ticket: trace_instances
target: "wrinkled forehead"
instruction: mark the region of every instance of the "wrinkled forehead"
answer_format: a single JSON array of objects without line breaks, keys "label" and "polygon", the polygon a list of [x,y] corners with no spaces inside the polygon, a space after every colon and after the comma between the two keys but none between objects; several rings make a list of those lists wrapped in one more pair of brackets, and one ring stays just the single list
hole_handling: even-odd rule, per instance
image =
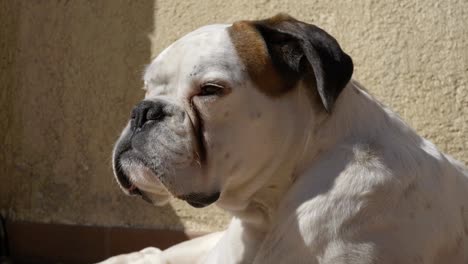
[{"label": "wrinkled forehead", "polygon": [[[227,30],[230,25],[226,24],[220,24],[216,25],[211,25],[200,28],[186,35],[172,44],[157,56],[145,71],[144,78],[146,89],[171,83],[189,81],[195,78],[214,78],[231,79],[233,82],[240,78],[239,60]],[[210,74],[214,76],[205,76]]]}]

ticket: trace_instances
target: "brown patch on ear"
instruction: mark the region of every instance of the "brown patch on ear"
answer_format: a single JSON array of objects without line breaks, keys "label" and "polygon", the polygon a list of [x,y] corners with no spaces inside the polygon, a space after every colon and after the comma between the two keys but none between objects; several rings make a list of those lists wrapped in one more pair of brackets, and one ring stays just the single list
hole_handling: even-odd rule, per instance
[{"label": "brown patch on ear", "polygon": [[276,97],[281,95],[296,85],[297,81],[288,80],[282,77],[282,74],[277,71],[269,54],[265,41],[252,22],[248,21],[240,21],[234,23],[228,30],[229,35],[233,43],[239,57],[244,64],[249,75],[258,88],[265,94]]},{"label": "brown patch on ear", "polygon": [[228,30],[230,37],[241,60],[245,65],[247,71],[260,90],[270,96],[280,96],[295,87],[299,81],[304,81],[304,87],[311,91],[316,91],[320,98],[320,104],[329,114],[340,94],[350,80],[353,72],[353,65],[351,57],[344,52],[336,40],[325,31],[314,25],[299,21],[286,14],[280,14],[268,19],[253,21],[243,21],[234,23]]}]

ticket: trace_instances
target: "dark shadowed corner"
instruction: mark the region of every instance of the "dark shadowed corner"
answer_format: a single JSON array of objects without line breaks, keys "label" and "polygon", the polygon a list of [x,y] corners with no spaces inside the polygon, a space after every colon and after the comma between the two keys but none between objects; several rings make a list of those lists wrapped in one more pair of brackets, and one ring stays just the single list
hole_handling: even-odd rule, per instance
[{"label": "dark shadowed corner", "polygon": [[[187,237],[183,232],[170,235],[165,231],[155,233],[154,229],[182,231],[183,227],[172,207],[155,208],[137,199],[124,196],[113,178],[110,164],[112,147],[127,119],[133,105],[143,97],[141,76],[145,64],[149,63],[151,47],[148,35],[153,31],[155,0],[62,1],[58,0],[36,1],[0,1],[1,38],[0,43],[1,64],[0,79],[2,85],[0,92],[0,138],[2,147],[0,151],[0,209],[10,229],[10,256],[18,262],[93,262],[112,255],[135,250],[130,241],[137,241],[137,234],[143,234],[141,229],[127,229],[123,227],[152,229],[154,240],[146,235],[139,246],[168,246],[171,242],[160,242],[173,235],[176,242]],[[59,244],[81,249],[79,256],[62,254],[46,255],[48,245]],[[118,233],[118,249],[113,246],[116,242],[111,243],[108,229]],[[34,239],[16,239],[24,235],[25,229]],[[45,247],[42,251],[34,250],[33,243]],[[71,232],[69,237],[63,236],[64,232]]]}]

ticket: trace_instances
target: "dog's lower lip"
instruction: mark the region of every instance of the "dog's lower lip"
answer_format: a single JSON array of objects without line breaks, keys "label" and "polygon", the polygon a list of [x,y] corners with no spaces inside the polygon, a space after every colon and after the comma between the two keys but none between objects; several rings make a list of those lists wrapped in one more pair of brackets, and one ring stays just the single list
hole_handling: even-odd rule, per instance
[{"label": "dog's lower lip", "polygon": [[196,208],[202,208],[207,206],[206,204],[194,202],[192,201],[187,201],[187,203],[188,203],[192,206]]},{"label": "dog's lower lip", "polygon": [[142,194],[141,190],[137,188],[133,183],[127,190],[128,191],[130,195],[140,195]]},{"label": "dog's lower lip", "polygon": [[215,202],[219,199],[220,195],[220,192],[216,192],[214,193],[209,195],[197,193],[193,193],[186,195],[179,196],[179,198],[185,201],[195,208],[202,208],[207,206]]},{"label": "dog's lower lip", "polygon": [[122,168],[122,167],[119,160],[117,158],[116,161],[113,162],[117,165],[115,165],[115,173],[122,187],[130,192],[135,186],[131,183],[129,179]]},{"label": "dog's lower lip", "polygon": [[134,195],[139,196],[146,202],[153,204],[153,203],[149,197],[142,191],[139,188],[132,184],[130,188],[126,190],[130,193],[128,194],[133,196]]}]

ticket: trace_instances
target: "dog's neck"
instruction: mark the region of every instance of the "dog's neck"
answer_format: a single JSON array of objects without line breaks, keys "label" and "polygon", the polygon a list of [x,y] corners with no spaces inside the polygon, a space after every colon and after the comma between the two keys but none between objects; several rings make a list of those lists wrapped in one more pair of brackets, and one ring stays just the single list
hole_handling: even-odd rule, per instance
[{"label": "dog's neck", "polygon": [[379,135],[379,127],[375,125],[384,120],[391,122],[388,120],[401,120],[398,118],[388,117],[394,113],[387,110],[355,82],[351,81],[342,92],[330,114],[323,111],[318,111],[308,103],[303,106],[303,113],[308,113],[298,119],[295,137],[299,139],[291,147],[282,158],[286,161],[276,168],[268,183],[261,188],[254,194],[249,203],[243,210],[230,212],[240,219],[250,229],[261,234],[267,232],[273,222],[282,199],[298,177],[303,177],[306,169],[310,168],[324,150],[331,149],[335,146],[346,141],[359,141],[371,140]]}]

